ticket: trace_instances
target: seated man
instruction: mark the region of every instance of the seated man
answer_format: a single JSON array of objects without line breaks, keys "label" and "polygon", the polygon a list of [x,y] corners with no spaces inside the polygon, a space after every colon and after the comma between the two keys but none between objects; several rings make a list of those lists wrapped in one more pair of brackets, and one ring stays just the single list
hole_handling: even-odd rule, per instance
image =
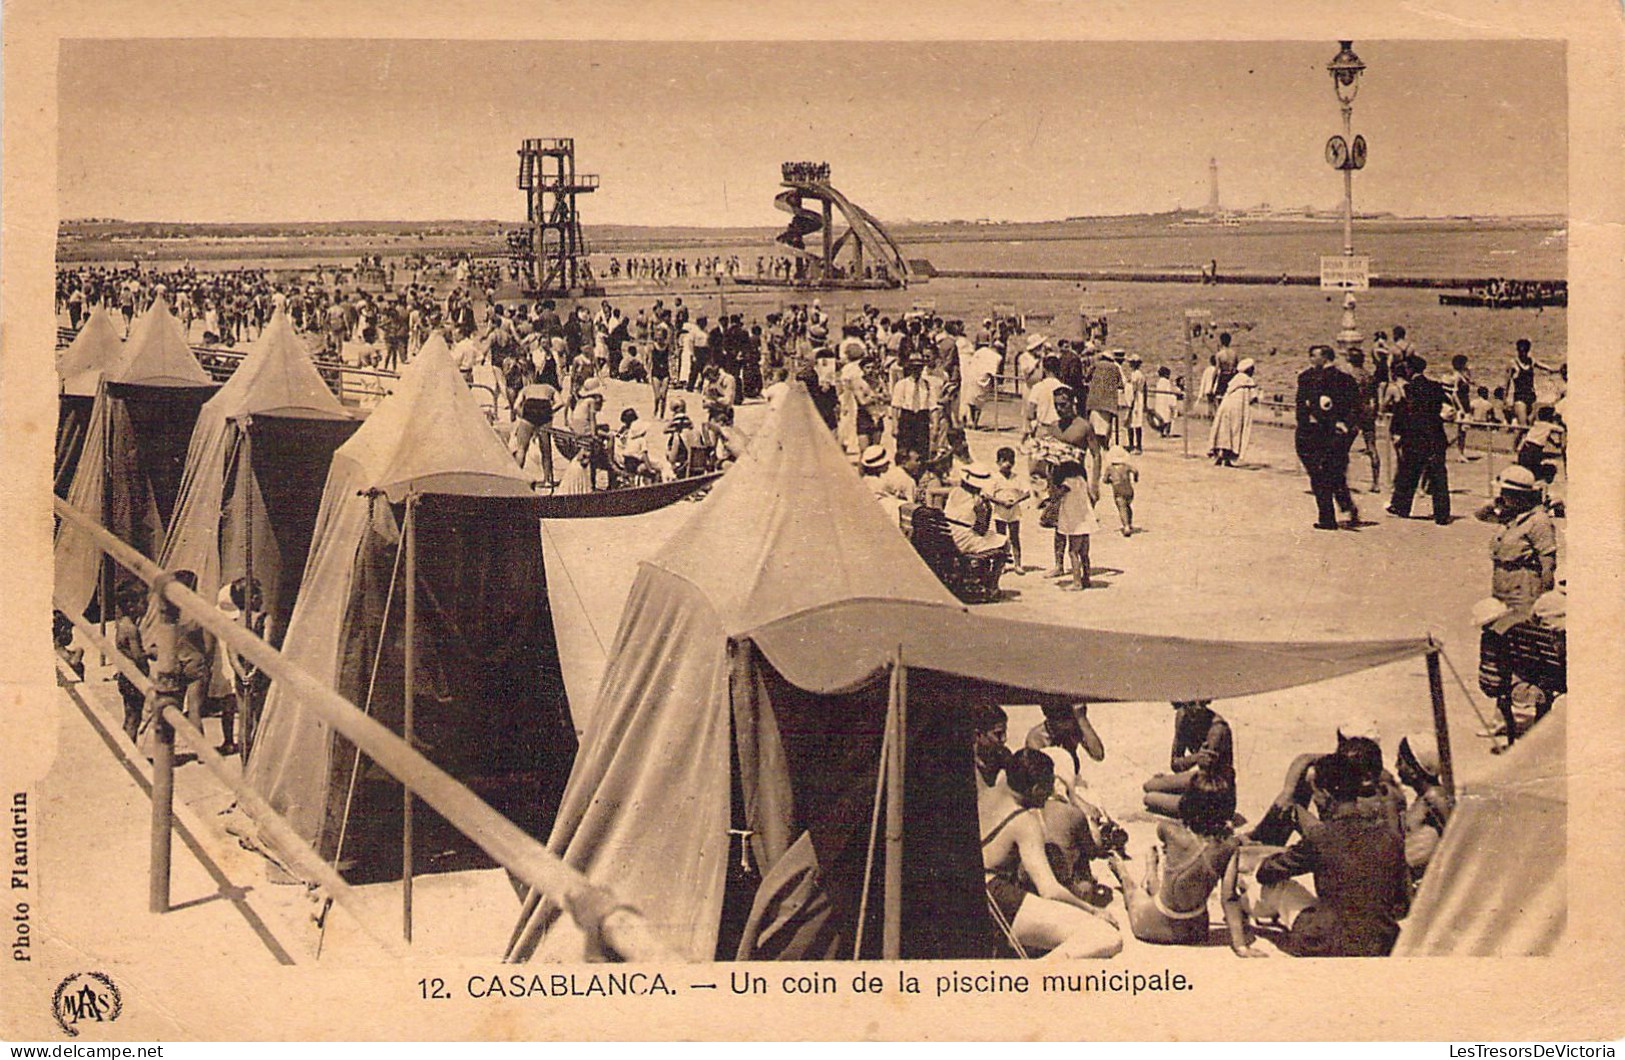
[{"label": "seated man", "polygon": [[660,446],[651,447],[648,443],[648,425],[639,418],[635,409],[627,408],[621,414],[621,427],[615,438],[615,450],[618,466],[634,481],[650,478],[668,481],[675,477]]},{"label": "seated man", "polygon": [[973,756],[980,785],[984,788],[991,788],[997,783],[999,775],[1009,764],[1012,753],[1007,746],[1008,732],[1008,716],[1003,707],[993,704],[984,704],[973,708]]},{"label": "seated man", "polygon": [[962,554],[969,556],[984,556],[1005,551],[1007,547],[1006,535],[991,532],[992,506],[983,491],[991,486],[992,472],[982,463],[973,463],[965,469],[958,484],[950,490],[944,509],[949,525],[949,531],[955,545]]},{"label": "seated man", "polygon": [[726,405],[713,405],[708,407],[708,417],[701,429],[701,438],[708,452],[712,454],[718,468],[729,467],[742,456],[745,450],[744,442],[734,427],[733,407]]},{"label": "seated man", "polygon": [[[1352,719],[1339,726],[1335,754],[1347,760],[1355,770],[1359,787],[1356,797],[1356,809],[1363,815],[1379,820],[1398,836],[1401,832],[1406,800],[1396,781],[1383,767],[1376,723],[1363,719]],[[1269,845],[1284,845],[1295,831],[1304,831],[1315,819],[1311,810],[1314,768],[1322,756],[1303,753],[1289,765],[1283,789],[1249,836],[1254,842]]]},{"label": "seated man", "polygon": [[1077,774],[1082,767],[1076,751],[1081,747],[1093,761],[1104,761],[1105,753],[1103,742],[1088,719],[1088,704],[1084,702],[1072,703],[1052,701],[1040,705],[1045,719],[1030,730],[1026,739],[1026,747],[1042,750],[1053,747],[1062,749],[1070,756],[1073,775]]},{"label": "seated man", "polygon": [[[1398,920],[1409,912],[1409,878],[1403,840],[1382,821],[1361,813],[1357,806],[1362,782],[1354,764],[1341,754],[1322,756],[1313,762],[1313,795],[1321,822],[1311,827],[1295,845],[1264,860],[1255,874],[1262,891],[1253,912],[1260,921],[1274,919],[1288,930],[1281,948],[1296,956],[1387,956],[1399,934]],[[1316,892],[1312,895],[1291,877],[1313,872]]]},{"label": "seated man", "polygon": [[1401,739],[1398,746],[1395,766],[1400,781],[1413,789],[1417,796],[1406,811],[1403,822],[1406,861],[1414,881],[1420,879],[1441,839],[1453,809],[1452,799],[1440,783],[1439,757],[1436,736],[1423,732],[1409,735]]},{"label": "seated man", "polygon": [[1113,918],[1057,878],[1051,865],[1049,825],[1045,808],[1055,801],[1052,761],[1041,752],[1025,749],[1012,755],[1004,768],[1004,781],[977,791],[984,876],[990,910],[1011,944],[1021,956],[1044,951],[1057,958],[1109,958],[1121,950],[1122,942]]},{"label": "seated man", "polygon": [[882,445],[867,446],[860,457],[859,466],[860,479],[893,520],[897,522],[903,505],[913,502],[917,488],[914,479],[903,469],[893,465],[888,453]]},{"label": "seated man", "polygon": [[1173,703],[1176,713],[1169,772],[1155,775],[1144,783],[1144,802],[1147,810],[1170,817],[1178,817],[1181,797],[1198,774],[1204,774],[1215,783],[1209,786],[1215,791],[1229,789],[1232,815],[1235,799],[1235,775],[1232,734],[1227,721],[1211,709],[1209,700]]}]

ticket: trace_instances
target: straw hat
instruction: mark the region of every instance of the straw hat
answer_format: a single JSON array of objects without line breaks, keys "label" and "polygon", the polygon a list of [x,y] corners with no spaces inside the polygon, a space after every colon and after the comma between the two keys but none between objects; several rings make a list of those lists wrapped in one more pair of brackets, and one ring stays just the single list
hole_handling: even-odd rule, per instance
[{"label": "straw hat", "polygon": [[1497,475],[1496,484],[1500,492],[1515,492],[1534,493],[1540,490],[1533,472],[1521,465],[1512,465],[1505,468]]},{"label": "straw hat", "polygon": [[878,445],[871,445],[863,451],[860,462],[864,468],[872,470],[882,470],[890,464],[890,457],[884,446]]},{"label": "straw hat", "polygon": [[983,488],[990,483],[992,475],[990,469],[983,463],[977,462],[967,466],[962,473],[962,483],[967,487],[979,489]]}]

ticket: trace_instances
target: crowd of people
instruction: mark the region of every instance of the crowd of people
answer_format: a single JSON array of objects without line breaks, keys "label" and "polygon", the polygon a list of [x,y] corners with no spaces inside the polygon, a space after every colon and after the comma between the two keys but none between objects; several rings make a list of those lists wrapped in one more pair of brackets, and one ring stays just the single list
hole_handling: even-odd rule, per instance
[{"label": "crowd of people", "polygon": [[[1091,588],[1089,538],[1101,528],[1095,508],[1109,490],[1123,535],[1131,535],[1146,428],[1167,436],[1184,406],[1183,380],[1110,343],[1105,321],[1090,321],[1082,338],[1051,340],[1014,316],[992,315],[973,325],[923,309],[888,315],[872,305],[837,319],[817,301],[787,306],[756,320],[660,297],[629,312],[609,300],[563,308],[551,299],[502,304],[468,262],[448,291],[417,281],[381,295],[322,274],[285,280],[263,270],[62,269],[58,304],[77,328],[90,307],[105,305],[128,320],[164,296],[188,329],[201,320],[206,341],[246,341],[282,310],[322,360],[390,372],[416,357],[439,332],[458,371],[483,395],[521,467],[535,454],[544,486],[563,493],[684,477],[724,468],[744,452],[733,418],[741,403],[777,400],[798,381],[878,502],[898,516],[909,505],[941,509],[955,547],[968,556],[1001,555],[1023,574],[1022,522],[1031,505],[1054,538],[1049,576],[1076,590]],[[1126,860],[1125,834],[1083,783],[1080,753],[1099,763],[1108,753],[1083,704],[1046,704],[1044,721],[1012,752],[1004,710],[989,703],[978,711],[974,747],[988,904],[1016,953],[1105,958],[1121,950],[1124,933],[1154,944],[1205,944],[1210,896],[1218,893],[1228,942],[1239,956],[1260,956],[1260,936],[1299,956],[1386,955],[1452,810],[1432,734],[1411,734],[1394,744],[1390,773],[1375,724],[1357,719],[1338,728],[1332,749],[1299,755],[1250,832],[1238,833],[1235,731],[1208,701],[1176,703],[1168,769],[1144,779],[1143,811],[1158,817],[1156,846],[1142,873]],[[1516,458],[1477,517],[1494,524],[1490,599],[1480,608],[1480,687],[1498,703],[1508,744],[1567,693],[1563,666],[1537,647],[1563,632],[1566,592],[1559,570],[1560,500],[1551,491],[1563,453],[1562,393],[1539,401],[1534,373],[1566,374],[1517,341],[1507,373],[1507,416],[1522,428]],[[1377,416],[1388,413],[1398,459],[1388,511],[1407,518],[1418,487],[1430,496],[1436,522],[1450,523],[1449,429],[1489,420],[1465,356],[1437,380],[1400,326],[1377,336],[1370,370],[1362,353],[1315,344],[1297,381],[1295,449],[1309,476],[1320,530],[1361,523],[1346,473],[1354,443],[1363,441],[1377,489]],[[1245,460],[1258,393],[1255,367],[1223,333],[1196,395],[1211,412],[1210,455],[1222,467]],[[181,631],[196,660],[189,687],[223,700],[221,753],[248,753],[264,685],[253,666]],[[1018,433],[987,463],[974,459],[968,439],[1003,386],[1015,389],[1023,411]],[[231,618],[266,636],[259,587],[242,579],[223,588],[218,606]],[[120,600],[114,640],[131,659],[147,660],[138,622],[146,599]],[[609,379],[649,387],[652,417],[630,407],[606,414]],[[1104,911],[1116,895],[1097,878],[1092,862],[1103,861],[1122,895],[1126,924]],[[131,738],[142,728],[141,695],[121,678]],[[1312,894],[1295,878],[1313,875]]]},{"label": "crowd of people", "polygon": [[[1011,949],[1022,956],[1109,958],[1121,949],[1125,932],[1154,945],[1207,945],[1210,933],[1209,901],[1218,893],[1227,941],[1238,957],[1266,956],[1260,938],[1294,956],[1381,956],[1389,953],[1452,812],[1453,800],[1443,785],[1438,745],[1432,732],[1411,733],[1396,742],[1389,772],[1376,723],[1361,718],[1339,725],[1332,750],[1299,754],[1251,830],[1238,832],[1234,734],[1209,701],[1175,702],[1169,770],[1146,779],[1143,809],[1159,820],[1147,865],[1138,875],[1129,862],[1125,831],[1103,808],[1082,774],[1084,758],[1103,763],[1109,748],[1089,720],[1087,704],[1045,703],[1043,721],[1012,751],[1006,710],[990,703],[977,709],[973,742],[988,904]],[[1093,862],[1104,861],[1121,892],[1126,925],[1106,910],[1117,898],[1098,878]],[[1312,893],[1295,878],[1313,876]]]},{"label": "crowd of people", "polygon": [[[606,274],[610,280],[636,280],[659,284],[670,284],[696,279],[720,282],[742,274],[743,268],[740,257],[736,254],[726,255],[705,255],[690,259],[676,256],[629,255],[624,258],[612,255],[608,259]],[[763,260],[758,257],[756,275],[763,276]]]},{"label": "crowd of people", "polygon": [[1483,298],[1491,305],[1541,305],[1550,304],[1560,299],[1566,305],[1567,289],[1565,282],[1535,281],[1501,278],[1495,278],[1484,284],[1471,286],[1468,293]]}]

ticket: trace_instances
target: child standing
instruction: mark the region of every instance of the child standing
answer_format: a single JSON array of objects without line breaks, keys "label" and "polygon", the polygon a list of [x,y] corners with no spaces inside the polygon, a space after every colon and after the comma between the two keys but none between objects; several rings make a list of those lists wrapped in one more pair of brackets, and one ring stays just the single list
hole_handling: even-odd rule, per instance
[{"label": "child standing", "polygon": [[1104,479],[1111,487],[1120,519],[1123,535],[1127,537],[1133,534],[1133,512],[1132,507],[1135,494],[1135,483],[1140,475],[1126,450],[1119,446],[1114,446],[1107,452]]},{"label": "child standing", "polygon": [[[139,622],[145,610],[146,596],[138,589],[128,586],[118,596],[118,614],[114,628],[114,640],[117,651],[134,662],[143,674],[149,673],[149,653],[144,645],[139,628]],[[116,681],[124,706],[123,730],[134,744],[137,740],[144,714],[145,696],[129,678],[119,671]]]},{"label": "child standing", "polygon": [[1169,437],[1181,396],[1180,389],[1173,379],[1169,366],[1158,367],[1157,377],[1151,389],[1147,420],[1162,438]]},{"label": "child standing", "polygon": [[1069,460],[1061,463],[1055,470],[1055,482],[1064,493],[1059,500],[1055,528],[1058,546],[1064,539],[1066,552],[1070,556],[1074,583],[1063,588],[1080,591],[1090,588],[1089,536],[1098,526],[1094,508],[1096,498],[1081,462]]},{"label": "child standing", "polygon": [[1025,573],[1021,555],[1020,524],[1022,502],[1032,495],[1030,485],[1024,478],[1018,479],[1015,471],[1016,453],[1012,447],[1001,447],[996,454],[996,469],[991,477],[989,495],[993,505],[993,515],[995,531],[1007,537],[1014,573],[1020,575]]}]

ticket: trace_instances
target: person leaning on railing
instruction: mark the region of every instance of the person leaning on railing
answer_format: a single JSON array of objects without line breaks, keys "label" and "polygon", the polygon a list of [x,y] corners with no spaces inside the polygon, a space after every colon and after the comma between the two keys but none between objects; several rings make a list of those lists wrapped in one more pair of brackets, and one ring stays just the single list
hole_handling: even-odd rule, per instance
[{"label": "person leaning on railing", "polygon": [[182,707],[194,726],[202,728],[202,706],[210,681],[212,655],[207,634],[197,620],[185,614],[162,594],[163,586],[172,579],[195,593],[197,585],[196,572],[184,569],[167,573],[153,583],[150,598],[156,621],[152,625],[152,668],[153,694],[147,705],[147,716],[142,725],[143,729],[156,732],[155,726],[166,726],[163,715],[168,706]]}]

